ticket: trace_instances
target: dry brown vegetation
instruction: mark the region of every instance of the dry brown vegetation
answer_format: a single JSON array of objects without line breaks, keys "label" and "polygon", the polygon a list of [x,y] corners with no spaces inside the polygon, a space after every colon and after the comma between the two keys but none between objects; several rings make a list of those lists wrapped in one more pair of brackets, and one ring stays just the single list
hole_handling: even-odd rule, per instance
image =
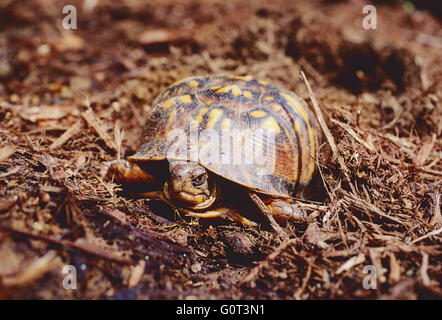
[{"label": "dry brown vegetation", "polygon": [[[78,9],[78,30],[64,30],[61,26],[63,15],[59,1],[17,1],[7,0],[0,3],[0,299],[29,298],[82,298],[151,299],[195,297],[201,299],[311,299],[338,298],[417,299],[442,297],[441,245],[442,125],[442,37],[440,20],[429,11],[415,9],[398,1],[387,6],[378,5],[378,30],[364,30],[361,26],[363,1],[211,1],[197,0],[173,1],[103,0],[92,10],[81,1],[71,1]],[[309,215],[307,221],[278,228],[247,228],[227,222],[215,223],[186,219],[159,204],[121,195],[119,186],[100,177],[102,162],[130,155],[137,149],[143,127],[143,117],[155,97],[163,88],[186,76],[213,73],[251,74],[296,92],[312,105],[307,87],[298,74],[304,70],[333,139],[325,140],[319,161],[326,197],[322,202],[303,201],[300,205]],[[78,272],[78,290],[65,290],[62,286],[64,265],[76,265]],[[377,288],[369,291],[362,287],[366,265],[376,266]]]}]

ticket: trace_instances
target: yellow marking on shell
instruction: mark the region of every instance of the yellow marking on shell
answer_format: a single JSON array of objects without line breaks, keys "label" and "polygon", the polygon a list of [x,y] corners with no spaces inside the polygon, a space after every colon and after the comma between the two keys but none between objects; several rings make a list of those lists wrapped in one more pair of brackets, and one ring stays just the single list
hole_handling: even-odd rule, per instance
[{"label": "yellow marking on shell", "polygon": [[281,94],[287,101],[289,105],[293,108],[295,112],[300,114],[307,124],[308,128],[310,128],[309,123],[309,118],[308,114],[300,102],[292,96],[285,93],[281,93]]},{"label": "yellow marking on shell", "polygon": [[250,91],[246,91],[248,90],[244,91],[243,95],[247,98],[251,98],[253,95],[254,94]]},{"label": "yellow marking on shell", "polygon": [[242,91],[240,87],[236,85],[230,85],[228,86],[221,87],[219,90],[218,88],[217,92],[218,94],[222,93],[226,93],[231,92],[234,97],[236,97],[242,94]]},{"label": "yellow marking on shell", "polygon": [[173,124],[175,117],[176,117],[177,109],[173,109],[170,114],[168,119],[167,126],[169,128],[171,128]]},{"label": "yellow marking on shell", "polygon": [[217,103],[217,99],[211,98],[207,99],[204,100],[205,105],[211,105],[215,103],[216,101]]},{"label": "yellow marking on shell", "polygon": [[283,107],[279,104],[277,103],[276,103],[272,104],[272,106],[273,110],[277,112],[281,110],[282,108]]},{"label": "yellow marking on shell", "polygon": [[191,103],[192,102],[192,98],[191,95],[187,94],[182,96],[181,95],[180,99],[182,103],[187,104]]},{"label": "yellow marking on shell", "polygon": [[265,116],[268,114],[265,111],[261,110],[255,110],[250,113],[251,116],[255,118],[260,118]]},{"label": "yellow marking on shell", "polygon": [[215,85],[217,86],[213,86],[208,89],[215,91],[213,90],[216,90],[220,88],[224,86],[221,85]]},{"label": "yellow marking on shell", "polygon": [[176,97],[172,97],[174,98],[171,98],[165,101],[162,106],[164,107],[162,108],[168,109],[175,105],[176,99]]},{"label": "yellow marking on shell", "polygon": [[262,99],[266,101],[270,101],[274,100],[274,97],[273,96],[268,96]]},{"label": "yellow marking on shell", "polygon": [[191,87],[191,88],[199,86],[199,82],[194,80],[189,83],[189,87]]},{"label": "yellow marking on shell", "polygon": [[258,80],[258,82],[262,85],[267,85],[270,83],[268,81],[262,80]]},{"label": "yellow marking on shell", "polygon": [[296,120],[295,123],[294,128],[296,132],[297,132],[299,136],[302,136],[300,121],[298,120]]},{"label": "yellow marking on shell", "polygon": [[[290,144],[284,143],[283,146],[285,152],[289,152],[291,148]],[[285,132],[288,132],[285,130],[284,128]],[[290,143],[290,140],[289,141]]]},{"label": "yellow marking on shell", "polygon": [[311,127],[309,131],[310,147],[310,155],[311,159],[310,160],[308,173],[309,179],[312,176],[315,169],[315,161],[317,144],[317,140],[315,131],[314,131]]},{"label": "yellow marking on shell", "polygon": [[217,121],[219,120],[223,113],[223,110],[219,109],[214,109],[210,112],[209,117],[206,128],[209,129],[213,128]]},{"label": "yellow marking on shell", "polygon": [[270,116],[263,122],[263,128],[268,129],[266,130],[273,131],[275,134],[279,134],[281,130],[279,125],[277,122],[274,117]]},{"label": "yellow marking on shell", "polygon": [[237,97],[238,96],[242,94],[242,90],[237,86],[233,86],[232,91],[233,96]]},{"label": "yellow marking on shell", "polygon": [[163,93],[162,98],[165,98],[170,92],[170,90],[167,90]]},{"label": "yellow marking on shell", "polygon": [[228,118],[224,119],[221,123],[221,125],[222,129],[229,130],[231,127],[231,120]]},{"label": "yellow marking on shell", "polygon": [[201,124],[203,117],[208,111],[208,109],[209,108],[205,107],[201,109],[196,117],[196,120],[198,124]]}]

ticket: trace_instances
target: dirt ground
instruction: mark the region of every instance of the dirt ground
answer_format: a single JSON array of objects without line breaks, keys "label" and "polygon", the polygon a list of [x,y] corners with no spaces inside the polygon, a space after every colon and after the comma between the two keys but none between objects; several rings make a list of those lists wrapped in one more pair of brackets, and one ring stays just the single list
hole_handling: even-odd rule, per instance
[{"label": "dirt ground", "polygon": [[[429,1],[377,1],[377,29],[366,30],[362,26],[366,1],[278,1],[133,0],[69,1],[77,10],[77,29],[64,30],[63,19],[67,16],[59,0],[12,1],[0,2],[0,299],[404,299],[440,299],[442,295],[441,233],[442,139],[442,51],[441,6]],[[324,142],[319,160],[321,181],[327,193],[323,201],[300,200],[299,205],[309,216],[305,222],[289,223],[280,229],[244,227],[228,221],[214,223],[185,218],[160,204],[126,196],[120,186],[101,177],[102,162],[132,155],[140,142],[144,118],[156,95],[165,87],[186,76],[222,73],[249,74],[296,92],[312,106],[307,87],[298,75],[304,70],[332,136]],[[63,286],[76,284],[76,291]]]}]

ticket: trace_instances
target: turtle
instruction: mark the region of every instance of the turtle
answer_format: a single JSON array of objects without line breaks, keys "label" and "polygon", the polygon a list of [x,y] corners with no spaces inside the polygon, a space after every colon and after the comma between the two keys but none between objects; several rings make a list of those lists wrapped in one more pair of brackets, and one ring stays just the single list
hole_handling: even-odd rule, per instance
[{"label": "turtle", "polygon": [[305,101],[294,93],[248,75],[227,75],[223,74],[188,77],[169,86],[156,97],[146,117],[142,142],[135,154],[125,159],[106,162],[106,174],[119,184],[136,185],[136,193],[144,198],[161,200],[185,215],[204,218],[227,217],[248,226],[257,226],[256,222],[246,217],[245,210],[250,214],[250,208],[245,205],[248,196],[257,195],[279,223],[306,218],[305,214],[297,207],[293,199],[297,197],[305,197],[305,191],[316,172],[316,160],[321,138],[317,120]]}]

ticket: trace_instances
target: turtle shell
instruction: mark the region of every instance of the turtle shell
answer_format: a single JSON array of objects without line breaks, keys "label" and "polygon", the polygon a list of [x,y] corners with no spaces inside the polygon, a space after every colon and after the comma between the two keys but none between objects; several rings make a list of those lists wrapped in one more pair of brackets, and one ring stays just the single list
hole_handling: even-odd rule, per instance
[{"label": "turtle shell", "polygon": [[222,177],[259,192],[276,196],[289,197],[299,193],[311,180],[315,170],[315,158],[319,145],[319,133],[317,121],[305,102],[294,93],[276,87],[264,81],[255,79],[250,76],[217,75],[186,78],[166,88],[155,100],[146,120],[143,143],[135,154],[127,159],[131,161],[140,162],[159,160],[181,160],[196,161],[210,171]]}]

